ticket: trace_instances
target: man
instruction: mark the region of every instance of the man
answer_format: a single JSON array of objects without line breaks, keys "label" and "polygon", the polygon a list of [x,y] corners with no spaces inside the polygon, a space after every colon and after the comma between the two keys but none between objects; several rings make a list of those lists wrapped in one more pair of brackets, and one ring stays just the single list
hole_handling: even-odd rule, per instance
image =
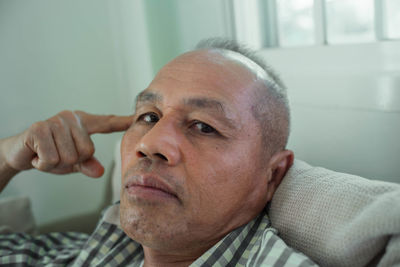
[{"label": "man", "polygon": [[[62,237],[68,249],[64,248],[54,235],[24,238],[21,242],[15,241],[16,249],[2,247],[0,251],[0,262],[9,263],[30,260],[38,264],[71,264],[79,266],[99,265],[190,266],[261,266],[306,266],[314,264],[303,255],[287,247],[270,225],[265,208],[293,161],[293,152],[285,149],[289,131],[289,113],[283,85],[276,76],[250,53],[232,42],[216,39],[203,42],[201,48],[179,56],[161,69],[147,89],[138,95],[135,113],[132,117],[108,117],[65,111],[46,121],[37,123],[21,134],[1,141],[1,167],[0,171],[2,188],[19,171],[32,168],[59,174],[79,171],[91,177],[102,176],[103,168],[93,156],[94,148],[89,136],[93,133],[126,130],[121,146],[122,168],[121,202],[108,209],[91,237],[75,234]],[[59,248],[59,253],[55,252],[53,245]]]}]

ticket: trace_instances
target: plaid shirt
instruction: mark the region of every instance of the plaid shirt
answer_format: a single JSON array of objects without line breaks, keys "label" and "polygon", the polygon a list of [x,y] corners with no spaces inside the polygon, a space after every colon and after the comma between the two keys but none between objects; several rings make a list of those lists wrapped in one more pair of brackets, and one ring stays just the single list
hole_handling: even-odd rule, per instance
[{"label": "plaid shirt", "polygon": [[[115,215],[119,209],[119,204],[111,207],[102,218],[95,230],[90,236],[86,234],[73,232],[61,233],[53,233],[35,236],[19,233],[0,236],[0,266],[128,266],[141,266],[144,258],[143,250],[140,244],[129,238],[120,227]],[[317,266],[304,255],[287,246],[278,236],[276,230],[271,226],[265,211],[256,218],[247,224],[234,230],[217,243],[189,266]],[[110,210],[114,210],[114,222],[107,219]]]}]

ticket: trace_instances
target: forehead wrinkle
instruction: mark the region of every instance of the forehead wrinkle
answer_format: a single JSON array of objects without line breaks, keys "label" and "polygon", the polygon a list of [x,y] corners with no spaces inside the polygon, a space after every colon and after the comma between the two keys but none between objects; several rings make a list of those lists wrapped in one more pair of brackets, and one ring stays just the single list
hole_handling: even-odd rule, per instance
[{"label": "forehead wrinkle", "polygon": [[184,104],[188,106],[194,106],[198,108],[203,108],[214,109],[221,113],[225,113],[225,110],[223,104],[219,101],[214,99],[206,98],[187,98],[189,99],[184,99]]}]

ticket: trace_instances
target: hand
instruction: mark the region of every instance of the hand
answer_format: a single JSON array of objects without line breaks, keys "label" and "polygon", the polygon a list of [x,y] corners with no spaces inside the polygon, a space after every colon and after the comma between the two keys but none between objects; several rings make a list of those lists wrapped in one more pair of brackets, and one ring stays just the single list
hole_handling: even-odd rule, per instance
[{"label": "hand", "polygon": [[36,122],[32,126],[22,133],[4,140],[0,148],[1,155],[9,167],[17,171],[25,170],[33,168],[46,172],[58,174],[65,174],[75,172],[81,172],[90,177],[100,177],[104,172],[104,168],[97,159],[93,156],[95,148],[89,135],[96,133],[108,133],[126,130],[131,124],[132,120],[132,116],[114,116],[94,115],[79,111],[63,111],[45,121]]}]

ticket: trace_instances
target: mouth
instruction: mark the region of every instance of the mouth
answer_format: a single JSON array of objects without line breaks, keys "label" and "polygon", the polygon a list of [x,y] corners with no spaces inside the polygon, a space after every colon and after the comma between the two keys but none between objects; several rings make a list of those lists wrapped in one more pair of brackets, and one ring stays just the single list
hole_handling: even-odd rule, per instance
[{"label": "mouth", "polygon": [[166,183],[161,179],[154,175],[145,174],[147,175],[141,175],[135,176],[128,180],[125,184],[125,189],[128,195],[135,197],[133,198],[138,198],[150,200],[155,200],[159,199],[163,200],[168,199],[178,199],[176,192]]}]

